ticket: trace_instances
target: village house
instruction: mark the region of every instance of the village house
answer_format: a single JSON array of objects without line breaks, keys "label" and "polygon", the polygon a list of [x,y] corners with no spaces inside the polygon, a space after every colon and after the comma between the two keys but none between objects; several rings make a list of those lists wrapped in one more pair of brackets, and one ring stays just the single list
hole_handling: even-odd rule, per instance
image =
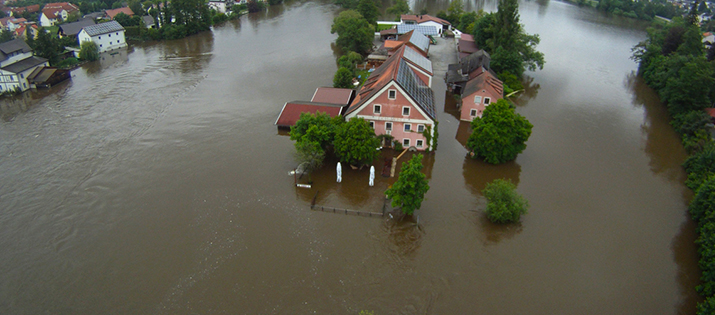
[{"label": "village house", "polygon": [[[434,28],[438,35],[442,35],[446,31],[451,29],[451,23],[445,20],[425,14],[426,15],[401,15],[401,23],[404,25],[415,25],[426,26],[432,28]],[[430,35],[432,34],[423,33],[426,35]]]},{"label": "village house", "polygon": [[462,99],[460,113],[460,120],[465,121],[471,121],[477,117],[482,117],[483,112],[487,106],[499,99],[503,98],[503,83],[494,76],[491,72],[487,71],[483,68],[479,68],[477,76],[467,82],[462,93]]},{"label": "village house", "polygon": [[325,113],[332,117],[336,117],[344,114],[345,110],[355,96],[355,91],[352,89],[326,87],[320,87],[315,91],[311,101],[294,101],[285,103],[279,115],[274,124],[280,128],[289,128],[295,125],[299,118],[301,113],[308,113],[315,114],[319,112]]},{"label": "village house", "polygon": [[76,22],[68,23],[60,25],[58,29],[58,34],[57,34],[59,38],[67,37],[76,38],[82,28],[93,25],[95,25],[95,21],[90,18],[84,18]]},{"label": "village house", "polygon": [[32,86],[28,79],[31,73],[39,67],[49,66],[49,62],[46,59],[33,56],[31,48],[21,39],[19,38],[0,44],[0,93],[17,90],[25,91],[34,86]]},{"label": "village house", "polygon": [[12,8],[7,12],[9,16],[17,14],[20,15],[24,14],[25,12],[30,13],[34,13],[40,11],[40,7],[39,4],[35,4],[37,5],[33,5],[22,7],[18,7]]},{"label": "village house", "polygon": [[45,5],[40,16],[40,25],[43,27],[48,27],[53,26],[60,21],[66,21],[71,15],[75,15],[79,16],[80,12],[78,7],[76,5],[66,2],[62,2],[60,3],[49,3]]},{"label": "village house", "polygon": [[225,14],[228,10],[229,12],[235,3],[233,0],[209,0],[208,3],[209,8],[216,10],[218,12],[223,13]]},{"label": "village house", "polygon": [[81,29],[77,36],[79,44],[88,41],[93,41],[99,49],[100,53],[117,49],[122,48],[127,46],[124,34],[125,30],[116,20],[103,23],[87,26]]},{"label": "village house", "polygon": [[15,38],[19,38],[26,39],[29,37],[36,39],[38,35],[39,31],[38,26],[37,26],[34,22],[30,23],[23,24],[14,31]]},{"label": "village house", "polygon": [[367,56],[366,61],[369,65],[375,67],[379,66],[403,46],[408,46],[412,48],[417,52],[424,57],[428,56],[430,41],[426,36],[419,32],[413,30],[393,40],[385,40],[381,47],[371,54]]},{"label": "village house", "polygon": [[362,118],[369,122],[377,135],[390,135],[397,141],[407,148],[413,147],[418,150],[425,150],[432,149],[432,143],[428,143],[424,134],[425,130],[433,135],[436,118],[433,93],[431,89],[417,73],[404,53],[410,47],[403,47],[389,58],[369,76],[345,114],[346,121],[352,118]]},{"label": "village house", "polygon": [[448,69],[445,75],[445,80],[447,85],[448,91],[458,95],[461,95],[466,83],[484,71],[492,72],[492,75],[497,76],[490,68],[490,56],[485,50],[480,50],[460,59],[458,64],[448,64]]}]

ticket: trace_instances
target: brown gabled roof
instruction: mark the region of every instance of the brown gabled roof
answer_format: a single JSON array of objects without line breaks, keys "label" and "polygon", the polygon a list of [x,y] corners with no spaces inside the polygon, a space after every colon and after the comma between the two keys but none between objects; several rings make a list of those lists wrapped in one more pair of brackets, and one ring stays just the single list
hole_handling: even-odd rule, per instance
[{"label": "brown gabled roof", "polygon": [[14,13],[18,13],[20,14],[26,11],[29,13],[39,12],[40,8],[39,4],[35,4],[37,5],[32,5],[24,7],[21,7],[11,8],[11,11]]},{"label": "brown gabled roof", "polygon": [[436,22],[445,25],[451,25],[451,23],[450,22],[440,18],[434,17],[430,15],[401,15],[401,19],[403,20],[416,21],[417,24],[425,22],[430,21]]},{"label": "brown gabled roof", "polygon": [[335,117],[341,114],[343,109],[343,106],[332,104],[311,102],[299,101],[295,101],[291,102],[286,102],[274,124],[278,126],[285,127],[294,126],[300,117],[300,114],[304,112],[314,114],[318,112],[326,113],[331,117]]},{"label": "brown gabled roof", "polygon": [[458,51],[461,53],[466,53],[470,54],[479,51],[479,49],[475,43],[474,41],[470,41],[461,39],[458,42]]},{"label": "brown gabled roof", "polygon": [[49,19],[56,19],[58,15],[63,9],[64,8],[46,8],[42,10],[42,14],[44,15]]},{"label": "brown gabled roof", "polygon": [[487,71],[481,71],[481,73],[467,82],[467,83],[462,94],[463,98],[468,96],[480,90],[490,90],[492,93],[497,94],[503,97],[503,85],[502,81],[498,80],[491,72]]},{"label": "brown gabled roof", "polygon": [[404,46],[390,57],[370,75],[358,92],[355,98],[347,110],[346,114],[354,112],[391,82],[397,83],[418,106],[431,118],[435,119],[436,115],[434,105],[434,97],[431,89],[422,82],[408,65],[403,55],[406,48]]},{"label": "brown gabled roof", "polygon": [[705,109],[706,113],[710,115],[710,117],[715,118],[715,108],[707,108]]},{"label": "brown gabled roof", "polygon": [[43,10],[52,8],[53,9],[58,8],[63,9],[69,13],[76,12],[74,11],[79,11],[79,7],[75,5],[68,2],[61,2],[57,3],[50,3],[46,4],[43,8]]},{"label": "brown gabled roof", "polygon": [[339,88],[327,87],[320,87],[316,89],[316,90],[310,102],[323,103],[334,104],[338,105],[345,106],[349,105],[353,98],[355,91],[352,89]]},{"label": "brown gabled roof", "polygon": [[133,16],[134,12],[128,7],[122,7],[122,8],[107,10],[105,11],[105,15],[111,19],[113,20],[116,15],[120,13],[123,13],[129,16]]}]

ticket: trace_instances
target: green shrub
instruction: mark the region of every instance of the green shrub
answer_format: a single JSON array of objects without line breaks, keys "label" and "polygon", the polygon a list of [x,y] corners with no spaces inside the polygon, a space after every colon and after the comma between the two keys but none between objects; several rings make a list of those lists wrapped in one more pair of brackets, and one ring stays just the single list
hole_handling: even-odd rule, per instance
[{"label": "green shrub", "polygon": [[527,200],[516,192],[516,187],[510,180],[496,179],[494,182],[488,183],[482,193],[488,202],[486,213],[489,220],[495,223],[503,223],[518,222],[522,214],[526,214],[529,206]]}]

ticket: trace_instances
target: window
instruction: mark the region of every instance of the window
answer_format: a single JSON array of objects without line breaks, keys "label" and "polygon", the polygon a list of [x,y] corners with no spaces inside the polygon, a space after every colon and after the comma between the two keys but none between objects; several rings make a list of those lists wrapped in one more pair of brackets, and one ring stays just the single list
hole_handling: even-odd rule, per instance
[{"label": "window", "polygon": [[392,129],[392,122],[386,122],[385,125],[385,129],[389,131],[393,130]]},{"label": "window", "polygon": [[118,35],[118,32],[115,34]]},{"label": "window", "polygon": [[373,121],[369,121],[369,124],[372,129],[374,129],[374,122]]},{"label": "window", "polygon": [[10,81],[14,81],[14,76],[11,75],[10,77]]},{"label": "window", "polygon": [[24,79],[24,74],[20,74],[21,79]]},{"label": "window", "polygon": [[477,116],[477,110],[475,109],[471,109],[470,116]]},{"label": "window", "polygon": [[409,116],[410,112],[410,108],[408,107],[403,107],[402,111],[402,115],[405,116]]},{"label": "window", "polygon": [[101,40],[101,36],[100,36],[97,38]]},{"label": "window", "polygon": [[403,147],[409,147],[410,145],[410,139],[403,139]]},{"label": "window", "polygon": [[103,45],[101,44],[99,45],[100,49]]},{"label": "window", "polygon": [[111,37],[111,34],[108,34],[108,37]]},{"label": "window", "polygon": [[490,103],[490,98],[486,97],[485,96],[484,103],[485,105],[489,105]]},{"label": "window", "polygon": [[480,96],[475,96],[474,101],[475,104],[480,104],[482,99],[482,97]]},{"label": "window", "polygon": [[380,114],[381,112],[381,105],[374,105],[374,114]]},{"label": "window", "polygon": [[396,90],[388,90],[388,99],[394,100],[395,98],[396,100]]},{"label": "window", "polygon": [[421,140],[416,140],[416,147],[418,148],[422,148],[423,146],[423,140],[419,139]]},{"label": "window", "polygon": [[405,123],[404,126],[404,131],[407,132],[411,131],[411,124],[409,124]]},{"label": "window", "polygon": [[420,123],[417,127],[417,132],[421,133],[424,132],[425,128],[425,126],[421,124]]}]

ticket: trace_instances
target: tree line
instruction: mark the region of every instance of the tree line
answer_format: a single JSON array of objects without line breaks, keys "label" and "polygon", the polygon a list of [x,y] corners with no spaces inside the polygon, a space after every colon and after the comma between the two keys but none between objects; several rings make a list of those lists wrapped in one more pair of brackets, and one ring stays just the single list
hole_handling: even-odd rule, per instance
[{"label": "tree line", "polygon": [[686,18],[675,17],[671,23],[664,26],[648,28],[648,38],[633,48],[633,59],[639,63],[638,73],[648,85],[656,91],[666,106],[671,117],[671,124],[681,137],[683,144],[689,155],[683,165],[687,174],[686,186],[696,193],[689,206],[689,212],[697,225],[698,237],[696,241],[700,256],[699,265],[702,271],[701,284],[696,288],[705,301],[698,304],[697,314],[715,314],[715,144],[711,138],[709,131],[710,116],[703,112],[705,108],[712,107],[715,100],[715,46],[711,43],[703,46],[701,31],[697,22],[697,1]]}]

